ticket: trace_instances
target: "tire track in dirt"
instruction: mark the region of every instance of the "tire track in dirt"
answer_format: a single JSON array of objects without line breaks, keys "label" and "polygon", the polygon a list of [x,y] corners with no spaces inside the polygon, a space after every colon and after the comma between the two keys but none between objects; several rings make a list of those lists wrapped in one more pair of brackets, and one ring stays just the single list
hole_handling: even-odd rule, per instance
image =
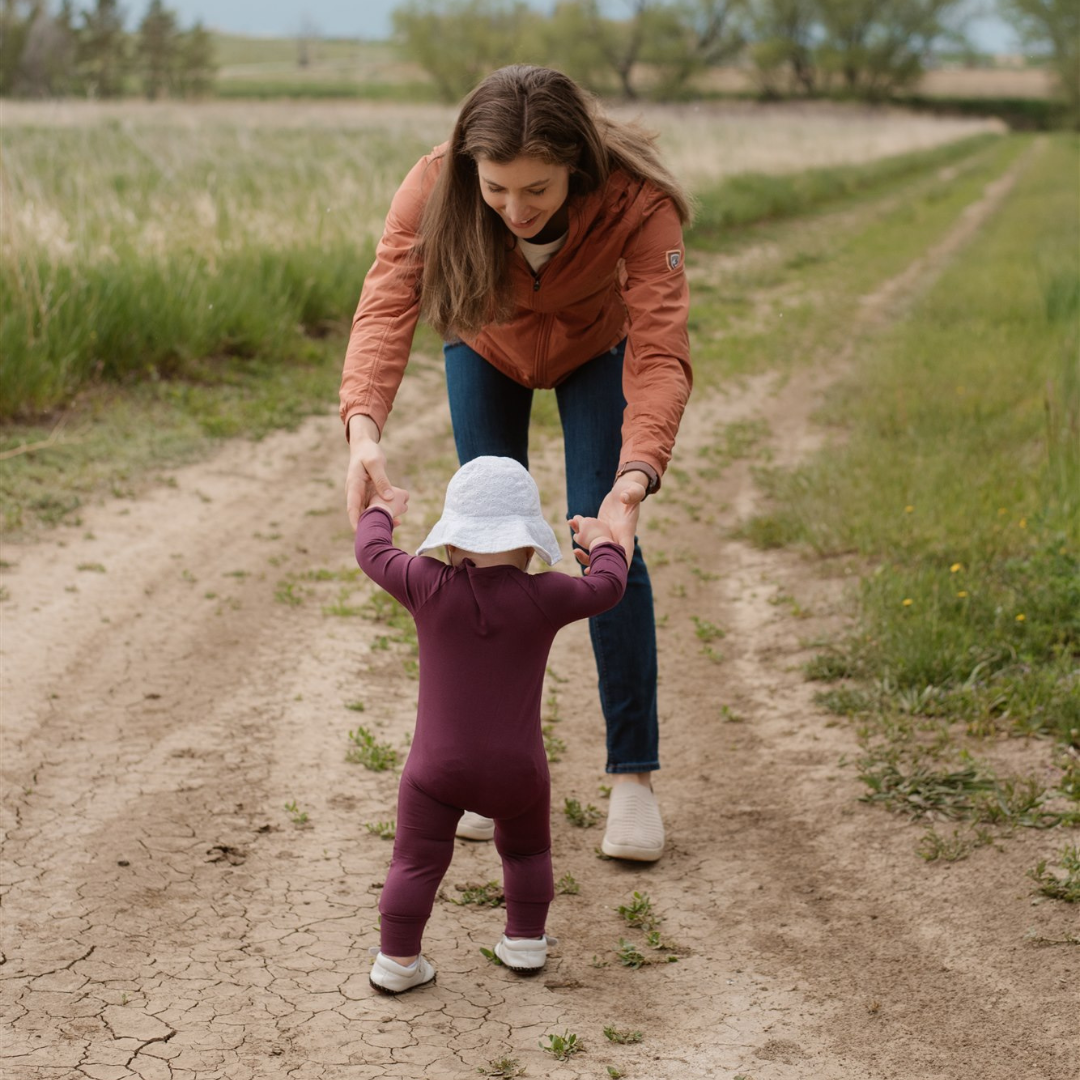
[{"label": "tire track in dirt", "polygon": [[[563,941],[542,977],[525,981],[486,964],[478,950],[499,936],[499,911],[455,905],[456,884],[499,877],[492,846],[461,843],[424,944],[440,971],[436,987],[394,1001],[373,996],[366,982],[379,891],[390,849],[363,825],[393,817],[397,778],[345,762],[346,730],[360,723],[404,755],[416,697],[389,627],[323,612],[360,607],[372,588],[347,580],[353,557],[340,510],[345,455],[336,419],[323,418],[255,445],[236,443],[133,504],[108,503],[87,512],[84,526],[19,552],[4,613],[4,876],[3,1051],[12,1080],[89,1077],[123,1080],[458,1078],[507,1053],[536,1076],[594,1077],[610,1062],[636,1078],[753,1076],[754,1080],[1004,1077],[1067,1075],[1068,985],[1062,957],[1020,947],[1022,913],[987,896],[985,861],[933,875],[913,865],[910,827],[857,804],[858,783],[836,765],[855,739],[816,709],[798,670],[807,639],[842,621],[843,566],[815,567],[788,553],[758,552],[726,534],[758,504],[749,463],[738,460],[707,482],[672,474],[645,516],[661,631],[663,769],[656,780],[672,840],[668,854],[653,868],[597,860],[598,829],[572,829],[559,812],[565,797],[601,804],[602,730],[586,628],[564,632],[552,654],[547,717],[568,748],[553,768],[556,877],[571,872],[582,891],[556,898],[550,927]],[[677,464],[684,467],[728,423],[760,418],[768,424],[773,461],[789,465],[819,443],[812,410],[854,355],[789,374],[752,377],[731,392],[695,396],[681,434]],[[438,369],[422,362],[409,371],[387,439],[392,467],[415,495],[400,541],[414,547],[435,515],[454,459]],[[998,205],[1016,169],[989,190],[925,258],[866,299],[863,329],[889,319]],[[648,892],[680,961],[629,971],[614,956],[620,935],[644,943],[613,911],[636,889]],[[553,520],[561,519],[561,446],[538,437],[532,461]],[[541,1036],[567,1029],[582,1036],[588,1053],[558,1065],[536,1047]],[[1012,850],[1000,857],[995,882],[1020,881],[1029,856]],[[646,1032],[642,1044],[608,1047],[600,1031],[606,1024]],[[726,630],[723,641],[702,642],[695,631],[707,623]],[[294,800],[311,819],[294,827],[283,805]],[[287,575],[298,604],[274,600]],[[1008,1003],[1009,1023],[991,1006]]]}]

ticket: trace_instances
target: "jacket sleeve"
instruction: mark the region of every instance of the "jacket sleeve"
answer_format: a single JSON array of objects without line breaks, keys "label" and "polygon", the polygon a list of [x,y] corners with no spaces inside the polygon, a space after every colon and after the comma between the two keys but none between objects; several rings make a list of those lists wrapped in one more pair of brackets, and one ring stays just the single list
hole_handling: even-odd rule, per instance
[{"label": "jacket sleeve", "polygon": [[359,566],[367,576],[403,605],[410,613],[415,614],[440,586],[446,569],[438,560],[413,556],[395,546],[392,541],[393,521],[389,512],[381,507],[371,507],[362,514],[358,523],[355,541],[355,554]]},{"label": "jacket sleeve", "polygon": [[348,431],[349,418],[360,413],[369,415],[382,432],[406,367],[419,314],[418,284],[421,266],[411,256],[424,206],[438,172],[438,150],[420,160],[409,172],[393,198],[373,263],[367,274],[354,318],[344,361],[340,393],[340,416]]},{"label": "jacket sleeve", "polygon": [[661,477],[671,457],[677,431],[692,387],[688,332],[689,294],[685,273],[682,228],[677,209],[669,197],[653,190],[651,204],[645,208],[642,223],[629,240],[624,251],[623,296],[627,308],[629,329],[623,379],[626,407],[623,420],[620,468],[631,462],[645,462]]},{"label": "jacket sleeve", "polygon": [[543,608],[548,619],[557,627],[607,611],[618,603],[625,592],[628,568],[622,547],[613,543],[602,543],[595,546],[591,553],[589,573],[581,577],[555,573],[537,575],[532,579],[542,591],[544,598]]}]

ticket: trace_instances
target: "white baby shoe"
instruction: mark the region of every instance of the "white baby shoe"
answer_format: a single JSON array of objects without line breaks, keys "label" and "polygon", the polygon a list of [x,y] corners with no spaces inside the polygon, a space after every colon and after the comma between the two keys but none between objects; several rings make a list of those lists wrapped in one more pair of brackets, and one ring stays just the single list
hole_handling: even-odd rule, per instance
[{"label": "white baby shoe", "polygon": [[557,944],[557,939],[547,936],[536,939],[521,939],[509,938],[504,934],[501,940],[495,945],[494,953],[506,966],[518,971],[529,972],[539,971],[546,964],[548,944]]},{"label": "white baby shoe", "polygon": [[412,965],[407,967],[399,964],[379,952],[374,962],[369,981],[373,988],[383,994],[396,995],[433,982],[436,977],[435,969],[421,954]]}]

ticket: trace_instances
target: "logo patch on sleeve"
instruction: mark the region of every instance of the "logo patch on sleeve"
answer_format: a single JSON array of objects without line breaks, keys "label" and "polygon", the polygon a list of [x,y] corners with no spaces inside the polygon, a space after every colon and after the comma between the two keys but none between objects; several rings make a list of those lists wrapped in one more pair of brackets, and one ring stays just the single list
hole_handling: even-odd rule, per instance
[{"label": "logo patch on sleeve", "polygon": [[668,268],[671,271],[678,270],[682,264],[683,255],[681,250],[667,251],[665,255]]}]

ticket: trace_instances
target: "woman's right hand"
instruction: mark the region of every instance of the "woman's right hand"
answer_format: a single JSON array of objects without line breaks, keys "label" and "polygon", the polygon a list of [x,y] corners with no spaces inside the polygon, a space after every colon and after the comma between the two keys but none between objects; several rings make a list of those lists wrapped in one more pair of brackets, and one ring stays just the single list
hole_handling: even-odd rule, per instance
[{"label": "woman's right hand", "polygon": [[356,528],[360,515],[369,503],[371,494],[376,492],[389,503],[393,500],[394,490],[386,475],[386,457],[379,443],[379,431],[374,422],[365,415],[358,414],[350,418],[349,425],[350,456],[346,480],[346,501],[351,528]]}]

